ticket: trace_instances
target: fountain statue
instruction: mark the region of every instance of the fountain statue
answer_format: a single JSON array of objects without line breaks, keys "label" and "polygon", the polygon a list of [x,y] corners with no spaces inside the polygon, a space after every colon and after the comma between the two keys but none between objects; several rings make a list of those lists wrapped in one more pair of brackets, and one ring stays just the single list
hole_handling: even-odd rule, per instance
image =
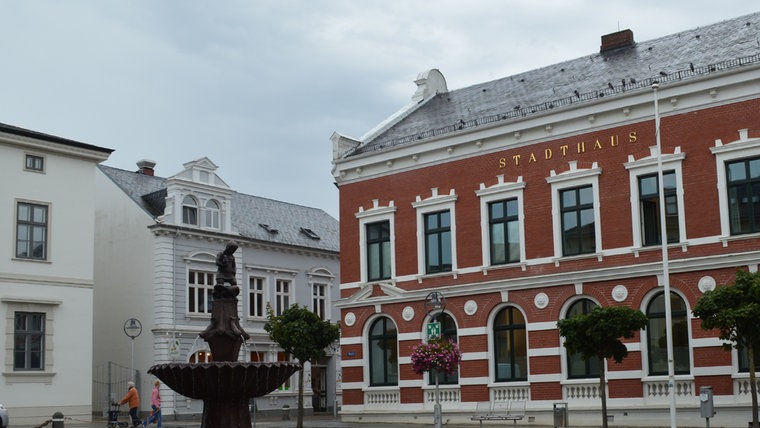
[{"label": "fountain statue", "polygon": [[173,390],[189,398],[202,399],[204,404],[201,428],[251,428],[251,420],[248,404],[250,398],[262,396],[276,389],[301,367],[300,363],[284,362],[238,362],[240,347],[250,337],[240,326],[237,308],[239,289],[237,285],[234,253],[238,247],[231,241],[218,255],[216,262],[218,270],[213,293],[212,314],[210,324],[200,335],[209,345],[213,361],[205,363],[170,363],[154,365],[147,371]]}]

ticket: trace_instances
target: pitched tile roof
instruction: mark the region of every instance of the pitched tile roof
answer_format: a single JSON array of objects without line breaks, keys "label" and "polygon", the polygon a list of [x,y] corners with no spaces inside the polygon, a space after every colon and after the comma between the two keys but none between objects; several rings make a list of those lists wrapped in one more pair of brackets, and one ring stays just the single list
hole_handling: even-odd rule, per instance
[{"label": "pitched tile roof", "polygon": [[348,152],[344,157],[405,145],[435,136],[483,126],[500,121],[512,121],[544,111],[565,108],[607,97],[614,97],[627,92],[649,90],[655,79],[663,86],[669,83],[699,78],[714,73],[745,66],[760,64],[760,12],[652,40],[597,53],[519,74],[439,94],[419,105],[416,110],[385,131]]},{"label": "pitched tile roof", "polygon": [[[323,210],[250,195],[234,192],[231,201],[232,228],[238,231],[241,237],[257,241],[335,252],[339,252],[339,222]],[[163,214],[167,189],[165,178],[124,170],[103,165],[98,165],[102,172],[153,218]],[[312,230],[320,239],[315,239],[302,232],[302,228]],[[261,225],[267,225],[269,230]]]}]

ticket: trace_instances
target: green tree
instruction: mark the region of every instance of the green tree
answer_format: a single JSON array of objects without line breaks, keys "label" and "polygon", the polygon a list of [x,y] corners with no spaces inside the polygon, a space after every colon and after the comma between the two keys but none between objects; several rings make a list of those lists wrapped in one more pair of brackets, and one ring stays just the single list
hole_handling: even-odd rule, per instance
[{"label": "green tree", "polygon": [[[267,307],[267,321],[263,327],[269,334],[270,338],[277,343],[286,352],[292,355],[302,364],[308,362],[313,363],[326,357],[325,349],[332,343],[339,339],[340,333],[339,324],[324,320],[306,307],[295,304],[283,311],[281,315],[276,316],[270,306]],[[298,380],[298,413],[297,428],[303,428],[303,397],[304,371],[300,369]]]},{"label": "green tree", "polygon": [[746,351],[748,355],[749,375],[752,404],[752,428],[758,428],[758,406],[756,380],[755,350],[760,346],[760,272],[753,273],[737,270],[733,286],[721,286],[710,291],[706,291],[696,304],[693,311],[694,315],[702,320],[701,327],[707,330],[717,329],[721,340],[732,342],[724,344],[724,349],[729,350],[733,347]]},{"label": "green tree", "polygon": [[600,394],[602,402],[602,409],[603,427],[607,428],[606,379],[604,360],[611,358],[620,363],[629,354],[626,347],[619,338],[631,338],[639,331],[646,327],[648,320],[645,314],[640,311],[623,306],[615,306],[613,307],[596,307],[586,314],[578,314],[566,319],[557,321],[559,332],[565,339],[564,345],[569,353],[578,353],[586,361],[594,358],[598,359],[600,370]]}]

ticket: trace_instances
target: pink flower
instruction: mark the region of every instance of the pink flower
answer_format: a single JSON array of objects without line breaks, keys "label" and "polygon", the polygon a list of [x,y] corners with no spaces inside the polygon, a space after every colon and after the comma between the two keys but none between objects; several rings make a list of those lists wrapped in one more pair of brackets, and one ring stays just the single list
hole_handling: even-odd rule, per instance
[{"label": "pink flower", "polygon": [[435,369],[446,374],[451,374],[457,371],[459,363],[461,362],[461,353],[457,343],[449,339],[438,338],[425,343],[421,343],[413,348],[411,359],[413,371],[418,374]]}]

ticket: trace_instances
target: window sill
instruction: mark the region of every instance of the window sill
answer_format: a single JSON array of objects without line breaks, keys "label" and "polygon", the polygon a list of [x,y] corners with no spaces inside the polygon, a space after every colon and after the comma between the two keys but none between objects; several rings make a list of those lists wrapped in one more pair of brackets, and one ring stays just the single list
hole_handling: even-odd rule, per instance
[{"label": "window sill", "polygon": [[55,372],[39,371],[15,371],[11,372],[3,372],[3,376],[5,379],[6,384],[21,383],[39,383],[52,384],[52,379],[56,374]]},{"label": "window sill", "polygon": [[735,241],[739,241],[751,239],[756,239],[760,237],[760,233],[749,233],[747,234],[735,235],[721,236],[718,238],[721,243],[722,241],[723,247],[728,247],[729,243]]},{"label": "window sill", "polygon": [[458,279],[458,273],[455,269],[451,271],[429,274],[424,274],[416,276],[418,283],[422,283],[424,279],[429,279],[446,277],[450,277],[453,279]]},{"label": "window sill", "polygon": [[527,263],[523,262],[512,262],[514,263],[509,263],[494,265],[489,265],[481,267],[481,270],[484,276],[487,276],[489,272],[494,271],[504,270],[508,270],[520,268],[524,272],[527,268]]},{"label": "window sill", "polygon": [[559,267],[562,262],[568,262],[572,261],[588,259],[592,258],[596,258],[598,262],[603,262],[603,253],[599,252],[594,253],[589,253],[570,256],[564,256],[552,258],[555,265],[555,267]]},{"label": "window sill", "polygon": [[[634,257],[639,257],[640,253],[643,253],[653,251],[661,251],[663,247],[659,244],[655,245],[636,247],[631,247],[631,251],[634,255]],[[689,241],[683,241],[685,242],[669,243],[667,246],[668,250],[674,248],[681,247],[682,252],[688,252]]]}]

